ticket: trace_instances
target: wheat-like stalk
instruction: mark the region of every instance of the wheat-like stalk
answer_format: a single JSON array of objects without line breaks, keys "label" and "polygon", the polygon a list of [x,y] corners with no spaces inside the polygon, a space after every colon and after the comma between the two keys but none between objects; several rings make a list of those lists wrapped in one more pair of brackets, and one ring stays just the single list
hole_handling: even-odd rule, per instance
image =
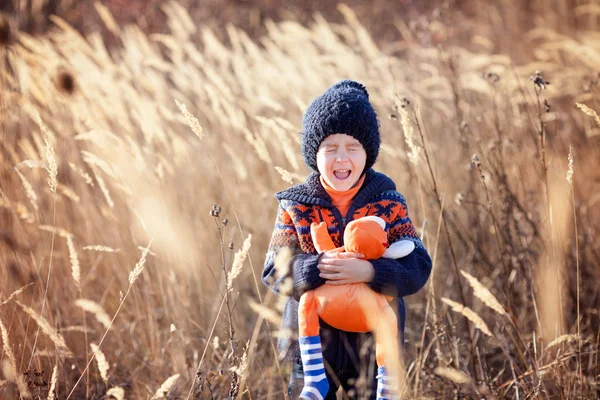
[{"label": "wheat-like stalk", "polygon": [[72,355],[71,351],[69,350],[63,337],[54,329],[53,329],[45,318],[37,314],[34,310],[18,301],[16,301],[19,306],[33,319],[34,319],[40,328],[55,344],[55,345],[66,353]]},{"label": "wheat-like stalk", "polygon": [[143,249],[142,255],[140,259],[136,264],[133,270],[130,272],[129,277],[129,282],[131,286],[139,276],[141,273],[143,271],[147,256],[150,251],[150,247],[152,242],[152,240],[151,240],[147,247]]},{"label": "wheat-like stalk", "polygon": [[119,387],[113,387],[107,391],[106,396],[112,396],[116,398],[114,399],[120,400],[124,400],[125,392],[123,388]]},{"label": "wheat-like stalk", "polygon": [[547,345],[546,348],[547,349],[551,348],[565,342],[578,341],[580,337],[576,334],[566,334],[560,336],[556,338]]},{"label": "wheat-like stalk", "polygon": [[13,378],[11,379],[9,375],[5,373],[6,379],[14,380],[18,387],[22,397],[26,397],[27,398],[31,397],[28,390],[22,374],[16,373],[17,369],[17,365],[15,356],[11,346],[10,345],[8,332],[2,320],[0,318],[0,331],[3,343],[3,349],[7,356],[9,365],[8,368],[15,372]]},{"label": "wheat-like stalk", "polygon": [[22,292],[24,289],[34,284],[32,283],[30,283],[20,288],[15,291],[5,300],[1,303],[0,302],[0,306],[1,306],[7,303]]},{"label": "wheat-like stalk", "polygon": [[596,112],[595,110],[591,109],[584,104],[580,103],[576,103],[576,106],[581,109],[583,113],[591,117],[593,117],[597,125],[600,126],[600,117]]},{"label": "wheat-like stalk", "polygon": [[417,166],[419,162],[419,158],[421,149],[415,142],[414,137],[414,127],[412,122],[409,117],[408,110],[400,104],[400,101],[398,97],[396,97],[396,104],[400,114],[400,122],[403,130],[405,141],[410,151],[409,150],[408,156],[409,160],[413,165]]},{"label": "wheat-like stalk", "polygon": [[452,368],[442,367],[437,367],[434,371],[435,374],[449,380],[454,383],[459,384],[464,384],[468,382],[471,382],[471,378],[462,372],[458,370]]},{"label": "wheat-like stalk", "polygon": [[108,375],[109,365],[104,354],[100,349],[95,343],[91,343],[90,345],[95,358],[97,362],[99,371],[102,378],[106,385],[108,383]]},{"label": "wheat-like stalk", "polygon": [[566,179],[568,183],[572,185],[572,180],[574,172],[574,164],[573,149],[571,145],[569,146],[568,163],[568,169],[566,175]]},{"label": "wheat-like stalk", "polygon": [[288,275],[290,268],[291,260],[294,255],[293,250],[289,247],[284,247],[277,252],[274,263],[275,269],[275,277],[280,278]]},{"label": "wheat-like stalk", "polygon": [[227,282],[227,290],[231,290],[232,286],[233,280],[239,276],[242,270],[243,265],[248,255],[251,245],[251,240],[252,236],[250,233],[243,243],[242,248],[235,253],[233,263],[228,275]]},{"label": "wheat-like stalk", "polygon": [[18,372],[11,362],[5,359],[2,363],[2,371],[7,380],[12,381],[16,383],[19,390],[19,394],[20,398],[30,398],[32,397],[29,391],[26,383],[23,377],[23,374],[18,373]]},{"label": "wheat-like stalk", "polygon": [[44,137],[44,150],[46,154],[46,171],[48,171],[48,183],[50,186],[50,190],[54,193],[56,193],[57,180],[56,178],[58,175],[58,167],[56,164],[56,154],[54,151],[54,147],[50,138],[50,134],[44,123],[37,110],[33,110],[35,117]]},{"label": "wheat-like stalk", "polygon": [[38,225],[38,229],[52,233],[53,233],[57,235],[66,239],[68,237],[73,235],[73,234],[65,229],[59,227],[47,225]]},{"label": "wheat-like stalk", "polygon": [[267,320],[275,325],[279,325],[281,322],[281,316],[277,312],[270,308],[263,305],[250,300],[249,304],[250,308],[260,315],[263,318]]},{"label": "wheat-like stalk", "polygon": [[93,330],[84,326],[76,325],[72,326],[67,326],[60,329],[60,332],[76,332],[87,333],[91,333],[94,331]]},{"label": "wheat-like stalk", "polygon": [[1,318],[0,320],[0,331],[3,343],[3,347],[4,351],[8,357],[9,360],[12,364],[13,368],[17,369],[16,368],[16,361],[14,353],[11,346],[10,345],[8,332]]},{"label": "wheat-like stalk", "polygon": [[77,299],[75,302],[76,305],[81,308],[85,311],[93,313],[98,321],[107,329],[110,327],[110,322],[111,320],[109,316],[100,304],[88,299]]},{"label": "wheat-like stalk", "polygon": [[98,174],[94,168],[92,168],[92,170],[100,188],[108,204],[111,208],[114,208],[114,202],[111,196],[107,186],[104,180],[99,173]]},{"label": "wheat-like stalk", "polygon": [[38,203],[38,198],[36,193],[31,184],[23,174],[17,169],[15,169],[15,171],[19,177],[25,190],[26,195],[34,209],[35,209],[37,212],[39,208]]},{"label": "wheat-like stalk", "polygon": [[179,101],[180,100],[175,100],[177,105],[186,119],[187,122],[192,131],[196,134],[198,138],[202,140],[204,136],[203,130],[197,118],[192,115],[188,110],[185,104]]},{"label": "wheat-like stalk", "polygon": [[119,36],[119,29],[117,24],[112,14],[108,8],[104,5],[99,2],[94,2],[94,6],[100,17],[104,23],[107,28],[115,35]]},{"label": "wheat-like stalk", "polygon": [[57,351],[51,350],[36,350],[34,354],[35,357],[43,358],[47,358],[51,357],[52,358],[56,357],[63,358],[68,358],[73,357],[73,354],[60,349],[55,350]]},{"label": "wheat-like stalk", "polygon": [[77,286],[80,287],[81,270],[80,266],[77,252],[71,235],[66,238],[68,248],[71,267],[72,276]]},{"label": "wheat-like stalk", "polygon": [[475,327],[479,329],[484,333],[489,336],[493,336],[487,325],[479,315],[469,308],[462,305],[447,298],[440,299],[445,303],[449,305],[452,309],[454,311],[461,314],[473,323]]},{"label": "wheat-like stalk", "polygon": [[48,400],[54,400],[55,396],[54,395],[57,382],[58,370],[57,365],[55,365],[53,369],[53,372],[51,377],[51,381],[50,388],[48,394]]},{"label": "wheat-like stalk", "polygon": [[49,133],[39,114],[37,110],[34,110],[34,113],[39,126],[43,134],[44,142],[44,147],[46,159],[46,169],[48,173],[49,177],[48,183],[52,192],[56,193],[57,183],[57,176],[58,172],[55,151],[51,141]]},{"label": "wheat-like stalk", "polygon": [[73,190],[69,187],[64,185],[59,182],[57,188],[61,193],[64,196],[76,203],[80,203],[80,198],[74,190]]},{"label": "wheat-like stalk", "polygon": [[257,156],[267,164],[271,165],[273,163],[271,157],[264,141],[259,137],[255,137],[247,128],[243,128],[243,133],[245,138],[252,146],[255,150]]},{"label": "wheat-like stalk", "polygon": [[461,270],[461,274],[466,278],[468,282],[474,290],[474,295],[478,298],[487,306],[501,315],[506,316],[507,314],[504,308],[492,293],[482,284],[474,277],[466,271]]},{"label": "wheat-like stalk", "polygon": [[293,179],[291,173],[285,169],[278,166],[276,166],[274,167],[281,176],[282,180],[290,184],[293,184]]},{"label": "wheat-like stalk", "polygon": [[93,169],[96,167],[100,168],[101,170],[112,178],[118,178],[114,170],[109,163],[99,157],[95,154],[88,151],[83,150],[81,153],[83,157],[84,162],[86,162]]},{"label": "wheat-like stalk", "polygon": [[15,169],[20,169],[22,166],[30,168],[41,168],[45,167],[45,165],[42,161],[36,160],[24,160],[15,165]]},{"label": "wheat-like stalk", "polygon": [[69,163],[70,168],[78,174],[84,179],[87,184],[93,187],[95,186],[94,182],[91,176],[86,172],[82,169],[78,167],[74,164],[70,162]]},{"label": "wheat-like stalk", "polygon": [[121,251],[120,249],[115,249],[107,246],[99,245],[89,245],[91,246],[86,246],[81,249],[89,251],[105,252],[112,253],[117,253]]},{"label": "wheat-like stalk", "polygon": [[11,206],[11,202],[1,188],[0,189],[0,207],[6,208],[10,208]]},{"label": "wheat-like stalk", "polygon": [[168,392],[170,391],[172,387],[178,379],[180,376],[180,374],[176,374],[166,379],[160,387],[155,393],[152,399],[158,399],[167,397]]},{"label": "wheat-like stalk", "polygon": [[32,223],[34,222],[34,218],[29,212],[27,208],[23,203],[17,202],[16,206],[16,210],[15,210],[18,216],[21,220],[23,220],[28,223]]}]

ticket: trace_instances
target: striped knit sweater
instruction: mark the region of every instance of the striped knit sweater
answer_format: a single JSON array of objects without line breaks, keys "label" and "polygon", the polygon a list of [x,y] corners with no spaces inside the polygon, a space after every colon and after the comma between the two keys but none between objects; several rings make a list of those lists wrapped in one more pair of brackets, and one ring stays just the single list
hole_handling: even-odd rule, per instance
[{"label": "striped knit sweater", "polygon": [[[325,280],[319,276],[320,272],[317,266],[320,255],[315,251],[310,232],[311,222],[326,222],[331,237],[337,247],[343,246],[343,234],[347,223],[354,219],[369,215],[375,215],[384,219],[390,244],[400,240],[412,240],[415,244],[415,250],[408,256],[399,260],[387,259],[369,260],[373,265],[375,273],[373,281],[368,284],[374,291],[398,298],[399,331],[403,339],[405,316],[403,297],[413,294],[422,288],[428,279],[431,269],[431,260],[409,217],[404,196],[397,192],[394,182],[383,174],[370,169],[366,173],[365,181],[355,197],[345,219],[331,203],[331,199],[320,183],[319,174],[315,172],[309,175],[305,183],[296,185],[275,195],[279,202],[279,206],[273,233],[266,256],[262,280],[270,289],[279,294],[285,279],[291,277],[293,281],[293,294],[287,301],[283,314],[282,327],[297,332],[298,326],[297,314],[299,297],[306,291],[314,289],[324,284]],[[285,247],[291,248],[294,254],[288,274],[275,274],[275,258],[278,251]],[[297,341],[289,339],[279,339],[279,349],[288,359],[299,361],[299,351]],[[329,343],[333,348],[344,349],[335,343]],[[327,360],[335,367],[337,360]],[[325,359],[329,353],[325,350]]]}]

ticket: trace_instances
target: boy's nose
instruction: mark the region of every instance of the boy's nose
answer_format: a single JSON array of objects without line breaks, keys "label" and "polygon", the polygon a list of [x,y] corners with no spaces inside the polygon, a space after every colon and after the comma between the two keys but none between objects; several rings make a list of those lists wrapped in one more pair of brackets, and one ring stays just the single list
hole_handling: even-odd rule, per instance
[{"label": "boy's nose", "polygon": [[337,153],[336,160],[338,162],[340,162],[348,160],[348,157],[346,153],[342,151]]}]

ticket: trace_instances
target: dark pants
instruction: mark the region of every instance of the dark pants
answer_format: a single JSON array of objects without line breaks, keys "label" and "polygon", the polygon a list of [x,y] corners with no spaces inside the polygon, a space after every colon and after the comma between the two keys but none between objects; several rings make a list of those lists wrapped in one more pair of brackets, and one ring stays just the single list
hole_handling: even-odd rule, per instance
[{"label": "dark pants", "polygon": [[[373,336],[369,334],[351,333],[340,331],[329,326],[321,321],[321,334],[323,346],[323,352],[326,374],[329,384],[329,390],[324,400],[335,400],[337,391],[340,386],[344,389],[344,398],[357,399],[376,399],[377,376],[377,364],[375,358],[375,349]],[[288,396],[292,399],[297,399],[304,386],[304,375],[301,360],[297,360],[292,363],[292,368],[288,390]]]}]

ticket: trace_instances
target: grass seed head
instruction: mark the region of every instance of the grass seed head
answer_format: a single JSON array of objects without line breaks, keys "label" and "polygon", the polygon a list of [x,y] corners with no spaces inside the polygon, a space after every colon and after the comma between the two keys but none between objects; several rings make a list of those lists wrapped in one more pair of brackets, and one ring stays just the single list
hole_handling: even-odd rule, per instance
[{"label": "grass seed head", "polygon": [[441,300],[452,308],[452,310],[462,315],[469,320],[480,330],[484,333],[489,336],[493,336],[487,325],[479,315],[469,308],[462,305],[447,298],[442,298]]},{"label": "grass seed head", "polygon": [[95,343],[91,343],[90,345],[97,362],[99,371],[102,378],[106,385],[108,382],[108,375],[109,365],[104,354],[100,349]]},{"label": "grass seed head", "polygon": [[181,374],[175,374],[164,381],[160,388],[156,391],[152,399],[157,399],[166,398],[168,394],[172,387],[178,379],[180,375]]}]

